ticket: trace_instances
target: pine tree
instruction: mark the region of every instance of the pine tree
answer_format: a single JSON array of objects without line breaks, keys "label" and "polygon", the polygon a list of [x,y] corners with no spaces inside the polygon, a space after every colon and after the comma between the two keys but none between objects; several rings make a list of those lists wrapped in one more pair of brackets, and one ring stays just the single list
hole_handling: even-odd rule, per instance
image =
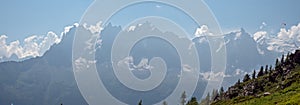
[{"label": "pine tree", "polygon": [[249,74],[246,74],[244,77],[243,82],[246,82],[250,80],[250,78]]},{"label": "pine tree", "polygon": [[142,100],[140,100],[138,104],[138,105],[142,105]]},{"label": "pine tree", "polygon": [[264,70],[263,66],[261,66],[260,71],[258,73],[257,77],[263,76],[264,75],[264,71],[262,70]]},{"label": "pine tree", "polygon": [[210,94],[209,92],[206,97],[207,104],[205,105],[209,105],[210,103],[210,97],[211,99]]},{"label": "pine tree", "polygon": [[265,73],[263,74],[268,74],[268,65],[266,65],[265,69]]},{"label": "pine tree", "polygon": [[270,65],[269,70],[270,73],[272,73],[272,65]]},{"label": "pine tree", "polygon": [[180,101],[181,105],[185,105],[186,101],[186,96],[187,98],[186,93],[185,91],[184,91],[181,96],[180,98],[182,99]]},{"label": "pine tree", "polygon": [[210,103],[210,94],[208,93],[205,99],[202,99],[199,105],[209,105]]},{"label": "pine tree", "polygon": [[252,79],[255,79],[256,77],[256,72],[257,71],[253,70]]},{"label": "pine tree", "polygon": [[275,67],[279,66],[279,62],[278,57],[276,60]]},{"label": "pine tree", "polygon": [[163,105],[168,105],[166,101],[165,102],[164,100]]},{"label": "pine tree", "polygon": [[269,81],[273,83],[274,81],[275,83],[275,81],[271,73],[269,73],[268,76]]},{"label": "pine tree", "polygon": [[224,91],[223,87],[221,87],[219,92],[220,96],[221,101],[223,98]]},{"label": "pine tree", "polygon": [[281,64],[285,63],[284,62],[284,55],[283,53],[281,60]]},{"label": "pine tree", "polygon": [[238,79],[237,84],[238,85],[240,85],[241,81],[240,83],[240,79]]},{"label": "pine tree", "polygon": [[192,97],[191,100],[185,105],[198,105],[198,103],[196,97]]},{"label": "pine tree", "polygon": [[237,85],[239,89],[242,89],[241,83],[239,78],[236,84],[236,87]]},{"label": "pine tree", "polygon": [[213,89],[212,95],[211,99],[213,100],[217,97],[219,92],[217,91],[219,90]]},{"label": "pine tree", "polygon": [[290,52],[288,52],[286,57],[285,61],[290,61]]}]

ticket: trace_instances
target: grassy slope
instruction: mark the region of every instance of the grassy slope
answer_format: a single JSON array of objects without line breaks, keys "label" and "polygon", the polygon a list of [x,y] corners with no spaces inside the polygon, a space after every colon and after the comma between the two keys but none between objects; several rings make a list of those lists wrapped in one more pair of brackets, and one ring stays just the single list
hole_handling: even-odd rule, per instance
[{"label": "grassy slope", "polygon": [[[262,96],[258,97],[251,96],[245,97],[237,97],[233,99],[224,101],[220,101],[216,103],[212,103],[218,105],[275,105],[273,104],[282,105],[300,105],[300,68],[298,65],[292,72],[291,77],[286,81],[294,81],[290,86],[282,90],[280,89],[276,89],[276,85],[271,85],[267,87],[265,87],[271,94],[272,95],[265,96],[261,95],[263,94],[263,91],[260,95]],[[263,79],[263,76],[262,78],[259,79]]]}]

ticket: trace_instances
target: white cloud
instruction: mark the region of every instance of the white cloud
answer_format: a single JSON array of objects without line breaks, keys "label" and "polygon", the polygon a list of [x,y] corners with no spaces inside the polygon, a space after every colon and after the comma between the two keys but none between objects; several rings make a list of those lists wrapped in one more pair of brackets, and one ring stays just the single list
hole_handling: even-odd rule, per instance
[{"label": "white cloud", "polygon": [[260,49],[258,45],[255,47],[257,47],[257,51],[260,52],[258,53],[262,55],[265,54],[264,50]]},{"label": "white cloud", "polygon": [[277,37],[283,40],[287,40],[294,39],[294,41],[300,41],[300,23],[296,26],[292,26],[290,29],[286,30],[285,28],[281,28],[279,33],[278,33]]},{"label": "white cloud", "polygon": [[128,56],[130,57],[125,57],[125,58],[117,62],[119,63],[116,65],[121,66],[124,64],[128,65],[130,71],[131,70],[141,70],[139,71],[145,70],[149,70],[153,68],[149,63],[149,59],[145,58],[141,59],[141,60],[138,65],[134,65],[134,60],[132,56]]},{"label": "white cloud", "polygon": [[242,34],[239,30],[238,34],[237,32],[236,35],[234,39],[235,40],[240,39],[240,38]]},{"label": "white cloud", "polygon": [[239,69],[236,69],[235,71],[235,75],[242,75],[249,74],[243,70]]},{"label": "white cloud", "polygon": [[208,26],[206,25],[202,25],[201,27],[196,29],[195,33],[195,37],[198,37],[207,35],[209,32]]},{"label": "white cloud", "polygon": [[264,43],[267,45],[267,49],[271,51],[282,52],[293,51],[299,48],[300,42],[300,23],[297,25],[293,26],[289,29],[281,28],[279,32],[274,36],[270,35],[265,31],[260,31],[256,32],[253,36],[254,40],[258,42],[259,43]]},{"label": "white cloud", "polygon": [[208,41],[205,37],[201,37],[199,40],[199,44],[200,43],[208,42]]},{"label": "white cloud", "polygon": [[262,29],[268,25],[264,22],[262,22],[261,27],[260,25],[259,29]]},{"label": "white cloud", "polygon": [[206,73],[200,73],[200,75],[204,77],[202,78],[209,81],[220,81],[222,78],[227,77],[232,77],[229,75],[225,75],[225,73],[223,72],[215,72],[217,73],[211,72],[204,72]]},{"label": "white cloud", "polygon": [[188,72],[192,72],[193,71],[192,67],[186,64],[184,64],[183,67],[183,71]]},{"label": "white cloud", "polygon": [[193,47],[195,47],[195,43],[193,42],[189,44],[188,50],[192,50]]},{"label": "white cloud", "polygon": [[91,65],[96,63],[96,60],[88,60],[84,58],[80,57],[77,59],[76,59],[74,64],[75,64],[76,71],[74,72],[79,72],[83,70],[88,70],[86,69],[90,68]]},{"label": "white cloud", "polygon": [[234,74],[239,75],[241,74],[241,69],[236,69],[236,73]]},{"label": "white cloud", "polygon": [[131,26],[128,28],[128,32],[133,31],[135,30],[136,26]]},{"label": "white cloud", "polygon": [[0,38],[0,60],[4,58],[10,59],[9,58],[14,54],[20,59],[21,59],[29,57],[34,57],[41,56],[48,50],[49,50],[52,45],[57,44],[61,41],[61,39],[66,33],[70,31],[71,28],[78,26],[78,25],[76,22],[73,26],[69,26],[65,27],[65,29],[61,34],[60,36],[51,31],[49,32],[45,35],[33,35],[28,37],[23,40],[23,43],[19,43],[21,42],[18,40],[7,43],[6,40],[8,37],[5,35],[1,35]]},{"label": "white cloud", "polygon": [[139,70],[148,70],[152,68],[153,68],[153,67],[149,65],[149,60],[147,58],[143,58],[137,66],[133,65],[134,67],[135,68]]},{"label": "white cloud", "polygon": [[253,36],[253,38],[256,42],[257,41],[267,35],[267,32],[265,31],[260,31],[256,32]]},{"label": "white cloud", "polygon": [[[101,48],[102,40],[99,38],[101,37],[100,33],[103,29],[104,28],[100,25],[102,25],[102,21],[97,22],[95,25],[89,25],[88,27],[87,23],[85,23],[81,26],[85,27],[83,28],[89,31],[90,33],[85,34],[90,36],[89,37],[89,38],[85,43],[87,47],[86,46],[85,50],[90,50],[89,54],[93,54],[98,48]],[[95,46],[98,45],[100,46]]]},{"label": "white cloud", "polygon": [[163,6],[159,5],[156,5],[156,8],[161,8]]},{"label": "white cloud", "polygon": [[88,30],[93,34],[97,34],[101,32],[102,29],[103,31],[103,27],[100,25],[102,25],[102,21],[97,22],[95,25],[90,25],[88,26],[86,22],[85,24],[84,22],[83,27]]}]

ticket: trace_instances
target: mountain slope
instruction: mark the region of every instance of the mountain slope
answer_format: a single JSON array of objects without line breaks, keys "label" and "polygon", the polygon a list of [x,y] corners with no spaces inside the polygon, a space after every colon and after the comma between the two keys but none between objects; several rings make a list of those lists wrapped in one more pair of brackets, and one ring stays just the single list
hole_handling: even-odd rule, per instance
[{"label": "mountain slope", "polygon": [[282,59],[281,61],[276,63],[275,69],[265,71],[262,69],[264,75],[260,75],[258,74],[257,78],[248,80],[246,75],[243,81],[244,82],[238,82],[233,86],[229,87],[227,91],[218,95],[213,98],[215,102],[211,103],[214,105],[227,105],[231,104],[242,105],[246,104],[247,105],[254,105],[277,104],[289,104],[293,105],[296,104],[300,104],[300,68],[299,64],[300,50],[296,50],[295,54],[287,55],[287,57]]},{"label": "mountain slope", "polygon": [[[31,105],[55,105],[61,103],[73,105],[82,105],[87,104],[77,88],[72,69],[72,45],[74,37],[75,28],[72,28],[64,37],[60,43],[51,47],[42,57],[33,58],[20,62],[6,62],[0,63],[0,105],[14,104]],[[234,80],[244,73],[237,73],[240,75],[234,78],[237,68],[248,72],[257,66],[264,63],[268,64],[269,60],[263,61],[265,59],[270,58],[272,59],[276,57],[264,57],[260,55],[256,48],[257,45],[250,35],[242,29],[240,31],[231,33],[225,36],[227,50],[228,62],[226,74],[233,75],[233,76],[223,80],[228,82],[225,87],[234,83]],[[112,70],[105,65],[109,65],[111,45],[113,42],[115,36],[122,28],[118,26],[114,26],[110,24],[102,30],[101,35],[103,41],[101,48],[97,49],[96,55],[97,62],[97,66],[105,68],[99,75],[103,75],[102,78],[108,85],[111,84],[111,92],[120,96],[124,96],[122,92],[114,90],[122,85],[114,85],[118,82],[112,82],[111,78],[112,76],[107,76],[106,71]],[[198,50],[200,55],[199,57],[201,64],[201,72],[209,72],[211,68],[211,63],[209,44],[200,38],[197,38],[192,41],[196,42],[197,52]],[[134,64],[137,64],[145,56],[144,53],[152,53],[143,46],[146,45],[168,45],[160,43],[151,44],[156,40],[150,39],[139,42],[141,46],[136,46],[134,51],[132,53],[137,56]],[[170,56],[168,61],[173,64],[174,68],[181,68],[172,61],[180,61],[171,57],[175,56],[172,46],[159,46],[162,47],[160,51],[164,51],[168,55],[160,55],[166,57]],[[200,94],[203,94],[206,83],[205,79],[202,81],[198,81],[197,88],[194,94],[199,100]],[[161,95],[163,92],[170,93],[172,89],[168,87],[175,84],[175,79],[165,80],[169,81],[167,86],[168,90],[158,91]],[[136,97],[126,97],[121,99],[135,103],[140,99],[133,99]],[[175,72],[170,72],[169,75],[175,75],[180,69]],[[157,99],[163,99],[160,97],[154,97]],[[166,50],[173,52],[169,53],[164,50]],[[147,102],[149,100],[143,100],[143,102]],[[76,28],[85,28],[80,26]],[[248,64],[250,60],[252,64]],[[156,51],[155,46],[153,51]]]},{"label": "mountain slope", "polygon": [[57,105],[61,103],[73,105],[78,104],[82,105],[87,104],[81,95],[77,87],[74,77],[72,69],[72,60],[71,56],[72,52],[72,42],[75,29],[74,27],[64,36],[63,41],[59,44],[52,46],[49,51],[45,52],[44,56],[30,59],[20,62],[13,62],[15,61],[0,63],[0,104],[3,105],[15,104],[18,105]]}]

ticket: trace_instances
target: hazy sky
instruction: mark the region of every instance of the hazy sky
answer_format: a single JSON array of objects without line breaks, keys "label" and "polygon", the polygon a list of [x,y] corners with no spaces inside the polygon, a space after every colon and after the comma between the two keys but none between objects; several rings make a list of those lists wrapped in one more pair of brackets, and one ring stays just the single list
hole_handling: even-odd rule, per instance
[{"label": "hazy sky", "polygon": [[[84,12],[93,1],[94,0],[42,0],[5,0],[0,2],[0,35],[7,35],[8,37],[7,41],[21,40],[28,36],[35,35],[45,35],[49,31],[53,31],[56,33],[60,33],[66,25],[71,25],[74,23],[79,21],[81,17]],[[211,9],[215,15],[219,22],[223,31],[226,32],[238,29],[242,27],[248,32],[253,33],[259,30],[263,22],[266,23],[264,30],[268,30],[271,33],[277,33],[280,27],[282,27],[282,23],[286,23],[287,27],[298,24],[300,19],[300,5],[299,7],[300,1],[298,0],[288,0],[290,1],[282,0],[249,0],[245,1],[237,0],[204,0]]]},{"label": "hazy sky", "polygon": [[258,30],[264,21],[267,25],[266,30],[273,31],[277,33],[282,25],[282,23],[286,23],[288,28],[289,27],[293,25],[297,25],[300,21],[300,5],[299,7],[300,1],[298,0],[204,0],[210,8],[214,13],[223,29],[225,32],[229,30],[238,28],[242,27],[246,29],[246,31],[252,33]]},{"label": "hazy sky", "polygon": [[74,23],[79,21],[81,16],[89,5],[92,3],[92,0],[2,0],[0,3],[0,35],[4,34],[8,36],[8,41],[19,39],[23,39],[27,36],[30,36],[34,34],[41,35],[45,35],[49,31],[53,31],[57,33],[61,33],[66,25],[71,25]]}]

